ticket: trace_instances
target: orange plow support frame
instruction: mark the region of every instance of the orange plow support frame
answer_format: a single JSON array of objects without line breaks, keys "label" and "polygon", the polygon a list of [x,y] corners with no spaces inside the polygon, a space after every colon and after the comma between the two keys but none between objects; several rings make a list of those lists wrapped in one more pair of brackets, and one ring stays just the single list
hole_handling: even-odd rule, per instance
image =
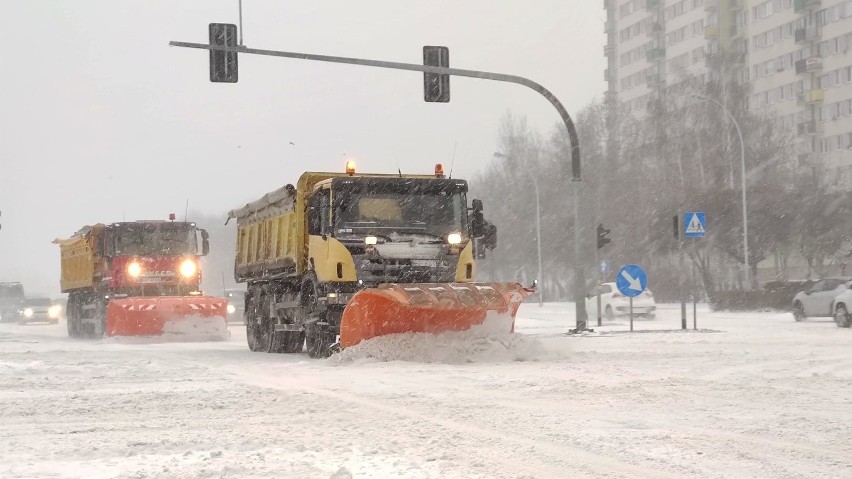
[{"label": "orange plow support frame", "polygon": [[184,297],[144,297],[117,299],[110,300],[107,307],[106,336],[157,336],[166,333],[170,322],[177,325],[190,319],[197,320],[206,330],[227,333],[227,299],[201,296],[188,296]]},{"label": "orange plow support frame", "polygon": [[505,332],[513,332],[515,316],[520,305],[534,290],[515,283],[428,283],[424,284],[382,284],[377,287],[363,290],[355,294],[344,310],[340,328],[340,348],[347,348],[370,338],[393,334],[413,332],[424,333],[439,333],[447,331],[462,331],[483,323],[490,317],[499,317],[505,326]]}]

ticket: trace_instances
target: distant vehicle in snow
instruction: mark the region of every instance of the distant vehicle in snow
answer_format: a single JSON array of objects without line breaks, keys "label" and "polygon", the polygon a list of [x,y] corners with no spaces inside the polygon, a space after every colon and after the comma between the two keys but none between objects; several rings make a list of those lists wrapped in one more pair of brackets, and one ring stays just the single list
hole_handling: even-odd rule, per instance
[{"label": "distant vehicle in snow", "polygon": [[244,322],[245,306],[245,290],[239,289],[224,289],[224,295],[228,302],[227,311],[228,312],[227,319],[228,322]]},{"label": "distant vehicle in snow", "polygon": [[801,322],[809,317],[831,317],[835,315],[835,310],[836,298],[843,293],[849,291],[852,286],[852,278],[848,277],[822,278],[809,288],[796,294],[792,303],[794,319]]},{"label": "distant vehicle in snow", "polygon": [[833,312],[837,326],[843,328],[849,328],[852,323],[852,289],[848,289],[841,293],[835,298]]},{"label": "distant vehicle in snow", "polygon": [[34,297],[30,298],[26,298],[18,320],[19,324],[26,324],[32,322],[48,322],[54,324],[58,323],[62,309],[61,305],[55,304],[50,298],[42,297]]},{"label": "distant vehicle in snow", "polygon": [[0,284],[0,322],[12,322],[17,321],[22,310],[25,297],[24,289],[22,284],[18,282],[4,282]]},{"label": "distant vehicle in snow", "polygon": [[[629,307],[630,303],[629,298],[620,293],[617,288],[615,282],[603,283],[598,286],[601,294],[601,307],[604,318],[611,320],[618,316],[625,316],[629,315]],[[643,317],[649,319],[654,319],[656,312],[656,303],[654,299],[653,293],[647,289],[639,295],[633,298],[633,303],[634,317]],[[590,318],[597,317],[597,295],[598,289],[594,289],[587,294],[585,301],[586,303],[586,309]]]}]

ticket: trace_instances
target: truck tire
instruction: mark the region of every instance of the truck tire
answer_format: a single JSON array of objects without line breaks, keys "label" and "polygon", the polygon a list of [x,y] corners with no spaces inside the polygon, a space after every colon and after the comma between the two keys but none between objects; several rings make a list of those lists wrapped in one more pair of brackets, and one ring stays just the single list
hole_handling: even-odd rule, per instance
[{"label": "truck tire", "polygon": [[106,302],[101,298],[99,294],[92,294],[87,297],[88,303],[95,306],[93,310],[91,310],[93,315],[93,321],[90,321],[83,330],[85,337],[91,339],[100,339],[104,337],[106,330]]},{"label": "truck tire", "polygon": [[335,342],[336,334],[330,332],[326,326],[313,324],[307,329],[306,336],[307,349],[310,357],[315,358],[328,358],[333,352],[332,348]]},{"label": "truck tire", "polygon": [[305,332],[305,337],[306,347],[308,354],[311,358],[323,358],[328,357],[331,353],[331,346],[334,341],[328,342],[328,335],[320,324],[325,321],[326,310],[320,307],[318,300],[319,294],[317,282],[313,276],[308,276],[302,283],[300,294],[300,306],[298,313],[297,324],[303,325]]},{"label": "truck tire", "polygon": [[246,296],[246,316],[245,320],[247,340],[248,345],[251,351],[258,352],[268,352],[270,345],[270,337],[271,327],[268,321],[265,321],[265,316],[262,311],[262,305],[263,301],[261,287],[257,285],[251,285],[249,291]]}]

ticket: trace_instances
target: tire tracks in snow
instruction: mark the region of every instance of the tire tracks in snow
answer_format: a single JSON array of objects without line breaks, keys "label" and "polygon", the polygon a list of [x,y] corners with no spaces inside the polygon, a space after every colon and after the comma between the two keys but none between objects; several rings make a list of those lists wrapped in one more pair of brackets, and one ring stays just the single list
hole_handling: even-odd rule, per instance
[{"label": "tire tracks in snow", "polygon": [[[634,464],[625,464],[623,458],[602,456],[573,445],[552,443],[541,438],[518,435],[517,431],[500,431],[467,421],[462,418],[442,419],[382,400],[358,395],[338,385],[331,385],[304,374],[288,377],[266,373],[257,373],[240,368],[227,368],[228,372],[244,382],[257,387],[291,391],[298,390],[341,403],[359,406],[403,418],[413,423],[428,423],[437,428],[435,434],[440,434],[441,430],[458,432],[464,437],[475,437],[481,440],[471,444],[470,450],[476,450],[479,455],[483,454],[482,444],[505,444],[499,451],[487,451],[489,459],[495,463],[503,464],[506,471],[514,472],[521,469],[535,477],[578,477],[582,474],[588,477],[630,477],[645,478],[650,477],[673,478],[683,477],[683,472],[678,473]],[[549,457],[546,465],[541,459],[541,452],[546,452]],[[529,460],[530,456],[539,456],[538,460]],[[321,376],[323,371],[318,369],[317,376]]]}]

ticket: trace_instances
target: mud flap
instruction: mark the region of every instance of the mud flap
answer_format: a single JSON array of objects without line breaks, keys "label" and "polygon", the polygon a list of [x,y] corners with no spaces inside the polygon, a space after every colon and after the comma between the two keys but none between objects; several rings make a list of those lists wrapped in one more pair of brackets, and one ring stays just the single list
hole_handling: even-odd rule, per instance
[{"label": "mud flap", "polygon": [[533,289],[525,288],[516,283],[432,283],[428,284],[384,284],[356,293],[346,307],[341,321],[339,347],[344,348],[355,345],[366,339],[385,335],[411,332],[426,333],[439,333],[447,331],[463,331],[487,321],[503,332],[513,332],[515,315],[524,298],[533,293]]},{"label": "mud flap", "polygon": [[147,297],[116,299],[110,300],[107,307],[106,336],[157,336],[165,334],[183,334],[220,335],[225,336],[229,334],[227,327],[227,299],[199,296],[187,296],[185,297]]}]

